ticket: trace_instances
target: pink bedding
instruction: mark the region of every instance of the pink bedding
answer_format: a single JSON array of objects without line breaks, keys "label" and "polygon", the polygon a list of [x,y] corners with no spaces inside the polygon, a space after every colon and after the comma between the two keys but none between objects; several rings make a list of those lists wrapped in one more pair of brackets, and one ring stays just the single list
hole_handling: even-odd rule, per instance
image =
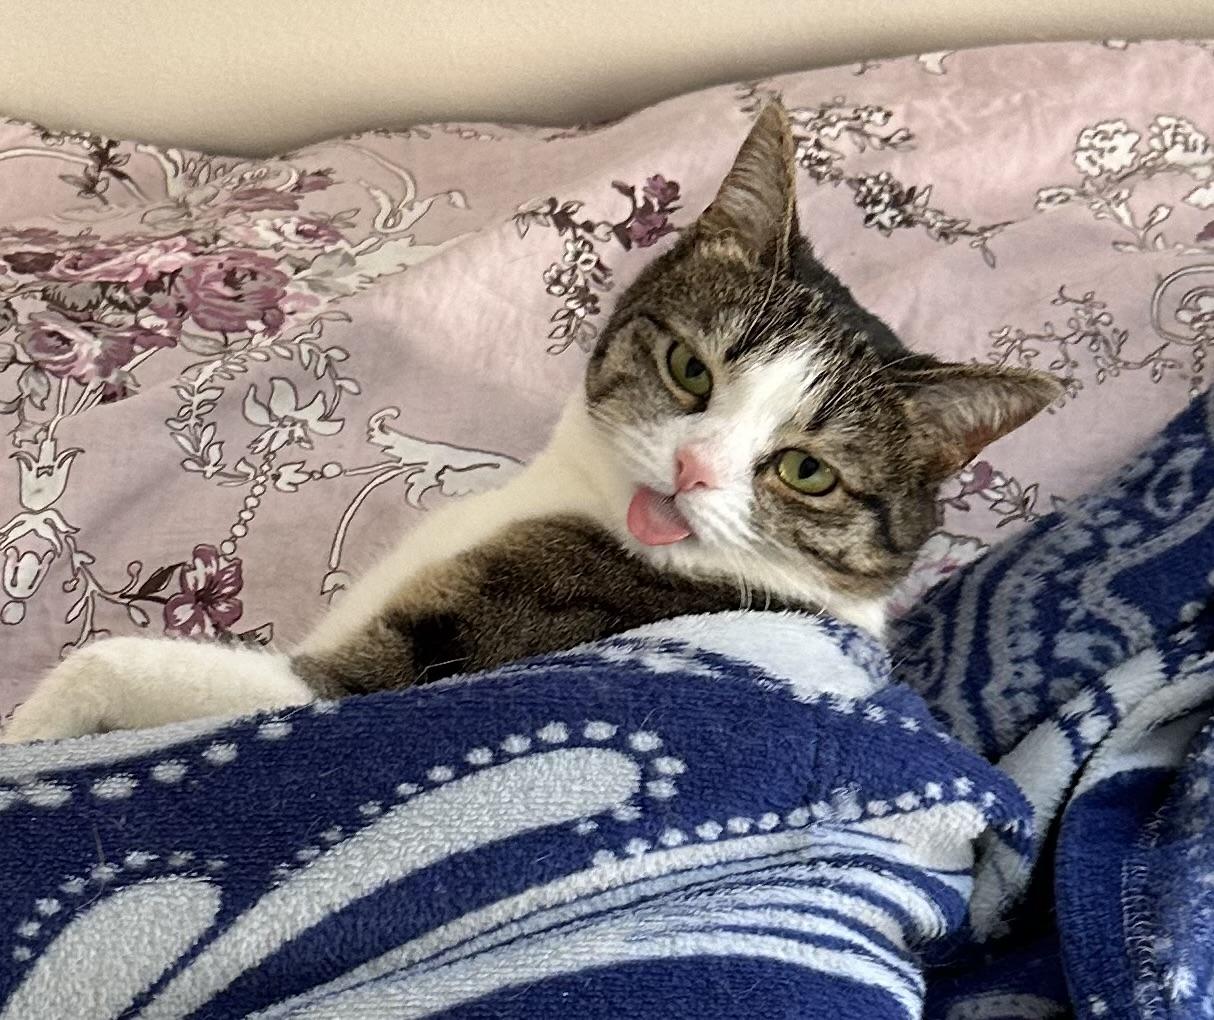
[{"label": "pink bedding", "polygon": [[996,446],[945,489],[943,526],[900,600],[903,605],[937,578],[1103,477],[1207,383],[1204,361],[1214,334],[1214,47],[1206,43],[1037,45],[948,53],[799,74],[681,97],[613,124],[562,130],[458,123],[350,136],[269,160],[221,158],[0,121],[0,436],[0,713],[13,705],[60,653],[107,633],[229,634],[290,644],[396,534],[443,501],[496,485],[539,448],[619,290],[707,203],[762,100],[781,91],[798,125],[802,219],[821,256],[912,345],[956,358],[1033,364],[1069,381],[1062,405]]}]

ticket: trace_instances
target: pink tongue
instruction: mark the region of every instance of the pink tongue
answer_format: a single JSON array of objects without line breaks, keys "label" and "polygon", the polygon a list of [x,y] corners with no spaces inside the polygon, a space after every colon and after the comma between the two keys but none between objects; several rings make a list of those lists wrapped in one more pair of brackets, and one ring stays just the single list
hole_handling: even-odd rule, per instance
[{"label": "pink tongue", "polygon": [[686,521],[676,508],[671,497],[667,497],[646,486],[637,489],[630,503],[627,514],[627,526],[632,535],[645,545],[656,546],[676,543],[690,536],[691,531]]}]

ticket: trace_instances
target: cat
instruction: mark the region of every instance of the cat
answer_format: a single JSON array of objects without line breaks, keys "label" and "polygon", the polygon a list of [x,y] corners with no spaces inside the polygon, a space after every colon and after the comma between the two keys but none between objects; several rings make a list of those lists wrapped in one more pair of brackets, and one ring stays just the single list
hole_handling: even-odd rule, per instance
[{"label": "cat", "polygon": [[1031,419],[1061,393],[1051,377],[1019,368],[947,363],[910,351],[816,259],[796,220],[794,143],[786,111],[776,102],[762,110],[710,207],[623,294],[588,361],[584,386],[569,399],[547,448],[503,487],[432,513],[349,592],[291,656],[232,645],[131,637],[105,639],[74,653],[48,675],[12,717],[1,739],[11,743],[162,724],[194,717],[233,716],[424,682],[568,647],[660,619],[751,605],[824,613],[881,636],[887,598],[936,524],[937,487],[988,443]]}]

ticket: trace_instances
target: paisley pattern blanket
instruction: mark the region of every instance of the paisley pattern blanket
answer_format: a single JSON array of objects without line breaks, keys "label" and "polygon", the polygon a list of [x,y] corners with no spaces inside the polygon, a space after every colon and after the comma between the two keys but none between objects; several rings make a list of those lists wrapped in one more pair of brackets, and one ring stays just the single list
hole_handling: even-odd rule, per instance
[{"label": "paisley pattern blanket", "polygon": [[1214,397],[1201,396],[1142,454],[1091,496],[1075,501],[948,580],[897,626],[893,641],[894,677],[919,692],[950,734],[996,764],[1030,802],[1032,823],[1028,851],[987,839],[977,864],[969,919],[983,952],[932,972],[927,1016],[957,1020],[970,1017],[1205,1018],[1214,1015],[1214,558]]},{"label": "paisley pattern blanket", "polygon": [[406,692],[318,705],[225,725],[207,722],[0,751],[0,1017],[356,1017],[534,1018],[935,1017],[1208,1017],[1214,1004],[1214,606],[1214,398],[1203,396],[1103,490],[1051,516],[945,584],[899,627],[893,660],[857,630],[805,616],[751,612],[675,620],[567,652]]}]

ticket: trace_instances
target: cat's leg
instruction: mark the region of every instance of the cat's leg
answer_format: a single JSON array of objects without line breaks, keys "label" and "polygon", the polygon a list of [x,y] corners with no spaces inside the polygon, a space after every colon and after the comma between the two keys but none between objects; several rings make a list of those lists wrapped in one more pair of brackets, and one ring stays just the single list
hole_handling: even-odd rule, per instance
[{"label": "cat's leg", "polygon": [[369,618],[333,647],[292,657],[242,646],[158,638],[121,637],[100,641],[73,654],[47,675],[0,733],[0,744],[64,738],[119,729],[137,729],[197,718],[238,716],[310,702],[318,697],[335,698],[406,686],[452,673],[468,657],[458,646],[459,622],[441,610],[453,595],[444,583],[455,578],[449,570],[423,584],[415,584],[396,604]]},{"label": "cat's leg", "polygon": [[340,645],[294,655],[291,660],[292,668],[320,698],[338,698],[387,690],[397,690],[457,673],[472,657],[466,642],[466,622],[458,614],[446,611],[441,599],[436,605],[419,604],[415,599],[411,604],[403,602],[369,620],[359,629],[350,633]]},{"label": "cat's leg", "polygon": [[0,744],[71,737],[110,730],[151,727],[193,718],[238,716],[307,703],[316,697],[312,689],[294,672],[287,656],[247,647],[181,640],[121,637],[96,642],[72,654],[41,681],[30,698],[18,708],[0,736]]},{"label": "cat's leg", "polygon": [[392,590],[384,586],[362,616],[343,621],[341,627],[312,633],[291,657],[291,668],[320,698],[335,698],[399,689],[439,679],[477,666],[476,636],[483,613],[484,556],[478,552],[470,552],[417,572]]}]

